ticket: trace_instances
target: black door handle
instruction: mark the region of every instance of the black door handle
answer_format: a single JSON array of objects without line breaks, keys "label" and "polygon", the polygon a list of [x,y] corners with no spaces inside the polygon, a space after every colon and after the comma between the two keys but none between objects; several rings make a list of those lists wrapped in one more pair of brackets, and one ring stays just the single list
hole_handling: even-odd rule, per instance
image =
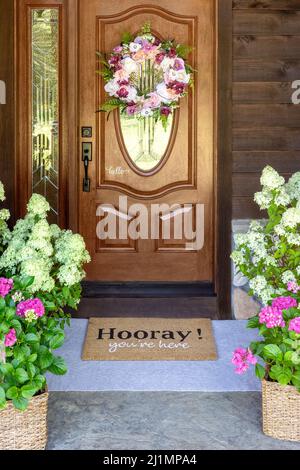
[{"label": "black door handle", "polygon": [[84,171],[83,188],[83,192],[90,192],[90,179],[88,173],[89,166],[89,162],[92,161],[92,143],[86,143],[86,142],[82,144],[82,158],[84,165]]},{"label": "black door handle", "polygon": [[88,176],[89,160],[88,156],[85,156],[84,159],[84,168],[85,174],[83,182],[83,191],[86,192],[90,192],[90,180]]}]

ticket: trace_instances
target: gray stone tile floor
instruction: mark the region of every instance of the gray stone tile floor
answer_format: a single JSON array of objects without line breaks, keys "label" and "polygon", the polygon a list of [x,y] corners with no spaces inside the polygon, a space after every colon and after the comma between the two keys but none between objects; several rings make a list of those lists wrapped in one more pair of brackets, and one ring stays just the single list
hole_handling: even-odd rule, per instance
[{"label": "gray stone tile floor", "polygon": [[48,450],[55,450],[182,450],[218,450],[257,449],[264,450],[273,449],[300,450],[300,443],[296,443],[274,440],[264,435],[261,430],[261,403],[260,392],[213,393],[193,392],[51,392],[50,397],[48,421],[49,429]]}]

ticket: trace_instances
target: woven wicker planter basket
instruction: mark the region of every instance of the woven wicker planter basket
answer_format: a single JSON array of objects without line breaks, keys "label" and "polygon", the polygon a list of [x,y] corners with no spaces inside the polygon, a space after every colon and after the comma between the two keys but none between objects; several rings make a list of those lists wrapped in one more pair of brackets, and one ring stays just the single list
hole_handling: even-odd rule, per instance
[{"label": "woven wicker planter basket", "polygon": [[262,400],[263,422],[263,432],[267,435],[277,439],[293,441],[300,441],[300,394],[295,387],[289,386],[282,386],[275,382],[271,382],[264,380],[262,382]]},{"label": "woven wicker planter basket", "polygon": [[47,442],[47,420],[48,398],[48,393],[44,393],[31,399],[28,409],[24,412],[17,411],[10,402],[6,408],[0,412],[0,450],[44,450]]}]

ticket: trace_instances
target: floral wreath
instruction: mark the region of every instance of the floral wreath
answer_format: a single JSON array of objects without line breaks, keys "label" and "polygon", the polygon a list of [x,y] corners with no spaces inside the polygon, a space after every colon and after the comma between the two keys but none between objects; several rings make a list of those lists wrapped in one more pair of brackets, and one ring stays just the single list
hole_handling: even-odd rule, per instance
[{"label": "floral wreath", "polygon": [[110,112],[118,108],[122,114],[143,119],[152,116],[156,121],[161,120],[165,129],[170,114],[179,106],[179,100],[188,94],[188,88],[193,85],[192,67],[186,63],[186,57],[192,48],[181,44],[176,44],[174,40],[160,40],[152,34],[150,24],[146,23],[142,28],[140,33],[135,37],[128,33],[123,34],[121,43],[114,48],[112,53],[107,57],[97,53],[104,68],[98,72],[103,78],[106,83],[104,89],[110,97],[102,105],[99,111]]}]

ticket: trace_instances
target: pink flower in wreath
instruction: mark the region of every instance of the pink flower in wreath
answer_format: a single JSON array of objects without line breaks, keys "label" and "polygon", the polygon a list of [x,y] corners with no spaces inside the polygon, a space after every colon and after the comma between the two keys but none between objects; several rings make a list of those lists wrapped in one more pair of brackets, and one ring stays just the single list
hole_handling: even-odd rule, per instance
[{"label": "pink flower in wreath", "polygon": [[7,334],[6,334],[4,343],[5,345],[5,347],[10,347],[14,346],[17,341],[17,338],[15,329],[10,329],[9,333]]},{"label": "pink flower in wreath", "polygon": [[272,307],[275,307],[281,310],[285,310],[289,309],[293,307],[297,307],[297,300],[292,297],[278,297],[272,301]]},{"label": "pink flower in wreath", "polygon": [[119,45],[115,47],[113,49],[114,54],[115,53],[121,53],[123,51],[123,47],[121,45]]},{"label": "pink flower in wreath", "polygon": [[172,111],[170,107],[166,106],[162,106],[164,107],[161,107],[160,111],[161,115],[168,116],[170,115]]},{"label": "pink flower in wreath", "polygon": [[248,369],[250,364],[255,365],[257,362],[257,360],[250,349],[241,348],[237,348],[234,352],[233,354],[232,361],[231,361],[236,367],[235,371],[237,374],[241,374],[245,373]]},{"label": "pink flower in wreath", "polygon": [[181,58],[176,58],[174,62],[173,68],[177,71],[182,70],[186,69],[185,68],[185,64],[183,59]]},{"label": "pink flower in wreath", "polygon": [[118,55],[112,55],[109,60],[109,64],[111,65],[115,65],[119,63],[120,59],[120,56]]},{"label": "pink flower in wreath", "polygon": [[121,98],[127,98],[129,91],[128,93],[128,89],[123,86],[117,91],[117,95]]},{"label": "pink flower in wreath", "polygon": [[131,105],[127,106],[126,111],[127,115],[131,116],[135,114],[137,112],[137,108],[138,109],[136,104],[129,104]]},{"label": "pink flower in wreath", "polygon": [[289,331],[294,331],[298,334],[300,334],[300,317],[296,317],[290,321],[289,327]]},{"label": "pink flower in wreath", "polygon": [[160,96],[156,92],[153,92],[149,93],[147,98],[144,102],[143,108],[144,107],[156,108],[160,106],[162,100]]},{"label": "pink flower in wreath", "polygon": [[286,326],[285,325],[282,314],[282,310],[280,308],[272,306],[268,306],[263,308],[259,314],[259,321],[261,324],[265,324],[267,328],[282,327]]},{"label": "pink flower in wreath", "polygon": [[168,53],[168,57],[173,58],[175,58],[177,55],[176,49],[174,48],[170,48],[169,52]]},{"label": "pink flower in wreath", "polygon": [[21,317],[25,318],[31,321],[43,316],[45,313],[45,309],[43,304],[41,300],[37,298],[33,299],[31,299],[23,301],[18,304],[16,314]]},{"label": "pink flower in wreath", "polygon": [[161,52],[157,54],[155,58],[155,62],[158,64],[162,64],[161,63],[165,57],[165,53]]},{"label": "pink flower in wreath", "polygon": [[122,68],[118,70],[117,70],[114,75],[114,79],[118,82],[122,82],[126,81],[128,83],[129,78],[129,74]]},{"label": "pink flower in wreath", "polygon": [[0,296],[4,298],[11,290],[13,287],[13,279],[1,278],[0,279]]}]

